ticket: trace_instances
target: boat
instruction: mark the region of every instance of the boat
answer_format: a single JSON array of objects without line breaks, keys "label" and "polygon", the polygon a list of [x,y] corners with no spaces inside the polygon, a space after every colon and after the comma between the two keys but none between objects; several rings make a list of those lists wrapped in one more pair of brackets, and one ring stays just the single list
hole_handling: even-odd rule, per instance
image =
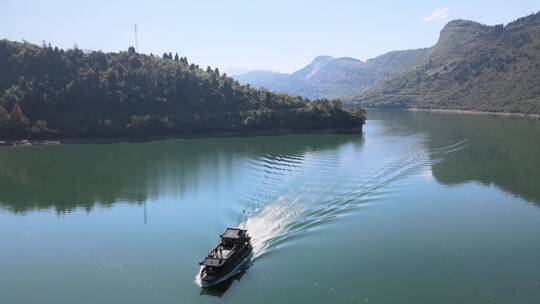
[{"label": "boat", "polygon": [[246,230],[238,228],[227,228],[225,232],[220,235],[221,241],[215,248],[210,251],[203,261],[198,264],[202,267],[200,272],[201,286],[206,287],[213,286],[228,279],[233,276],[240,267],[245,264],[252,251],[251,238]]}]

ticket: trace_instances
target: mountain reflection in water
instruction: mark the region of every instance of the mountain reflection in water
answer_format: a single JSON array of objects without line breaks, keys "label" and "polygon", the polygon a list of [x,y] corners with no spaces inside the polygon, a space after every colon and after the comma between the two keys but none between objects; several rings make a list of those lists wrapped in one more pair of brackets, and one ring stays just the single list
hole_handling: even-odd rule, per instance
[{"label": "mountain reflection in water", "polygon": [[424,133],[427,139],[425,144],[430,151],[459,140],[468,139],[468,148],[448,155],[432,166],[432,173],[438,182],[449,186],[471,182],[476,182],[486,185],[494,185],[510,193],[523,198],[540,206],[540,188],[537,183],[540,178],[540,140],[534,140],[540,138],[540,120],[532,118],[495,116],[481,115],[468,115],[451,113],[408,112],[398,111],[370,111],[368,118],[387,122],[388,132],[405,134],[414,133]]},{"label": "mountain reflection in water", "polygon": [[[334,149],[340,145],[356,140],[359,136],[339,135],[332,136],[318,135],[294,136],[164,141],[140,144],[87,145],[67,145],[32,147],[0,148],[0,205],[14,212],[22,212],[34,209],[54,208],[57,212],[66,212],[75,208],[93,209],[94,204],[109,205],[119,202],[141,203],[151,201],[161,194],[172,192],[181,196],[185,187],[200,187],[202,182],[197,173],[206,168],[226,173],[235,160],[275,154],[296,155],[300,157],[307,151]],[[538,121],[522,118],[444,113],[389,111],[369,111],[368,119],[384,121],[389,134],[426,134],[426,148],[431,151],[465,139],[469,141],[468,148],[448,155],[432,166],[432,172],[437,181],[446,185],[453,185],[471,182],[497,186],[506,191],[540,205],[540,189],[537,183],[540,178],[540,142],[530,138],[540,138],[540,125]]]},{"label": "mountain reflection in water", "polygon": [[[162,195],[182,195],[185,188],[196,188],[208,183],[219,182],[218,174],[230,174],[232,168],[237,160],[275,154],[302,155],[308,151],[334,149],[340,145],[352,142],[361,144],[361,135],[295,135],[291,136],[238,138],[179,140],[132,144],[86,145],[66,145],[23,147],[0,147],[0,205],[14,212],[23,212],[35,209],[53,208],[58,212],[67,212],[75,208],[92,209],[96,203],[102,205],[111,205],[117,202],[140,203],[151,201]],[[202,170],[210,171],[214,174],[206,174],[203,181],[199,175]]]}]

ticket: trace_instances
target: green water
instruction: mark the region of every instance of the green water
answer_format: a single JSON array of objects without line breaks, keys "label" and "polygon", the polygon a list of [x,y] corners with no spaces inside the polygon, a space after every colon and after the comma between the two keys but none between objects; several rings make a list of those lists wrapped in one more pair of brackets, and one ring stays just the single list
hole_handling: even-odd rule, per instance
[{"label": "green water", "polygon": [[[312,135],[168,141],[138,144],[82,145],[0,148],[0,303],[431,303],[540,303],[540,120],[433,113],[369,112],[363,135]],[[204,290],[195,284],[199,262],[226,226],[246,226],[253,237],[255,255],[251,267],[220,288]]]}]

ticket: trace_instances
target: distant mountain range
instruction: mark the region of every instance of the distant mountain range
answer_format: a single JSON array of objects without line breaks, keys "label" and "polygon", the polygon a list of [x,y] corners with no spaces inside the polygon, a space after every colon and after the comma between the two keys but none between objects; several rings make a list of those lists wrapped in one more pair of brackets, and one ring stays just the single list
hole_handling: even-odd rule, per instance
[{"label": "distant mountain range", "polygon": [[347,57],[335,58],[328,56],[318,56],[309,65],[291,74],[268,71],[253,71],[240,75],[232,76],[242,83],[257,87],[264,87],[268,90],[302,96],[313,99],[322,98],[352,98],[381,83],[409,69],[425,57],[428,49],[420,49],[416,50],[394,51],[369,60],[365,62],[357,59]]},{"label": "distant mountain range", "polygon": [[343,98],[346,103],[377,107],[406,107],[528,113],[540,114],[540,12],[519,19],[506,25],[487,26],[476,22],[464,20],[455,20],[448,23],[441,31],[439,41],[431,48],[390,52],[365,62],[351,58],[334,58],[327,56],[317,57],[306,67],[291,74],[254,71],[235,77],[242,83],[248,83],[256,87],[264,87],[270,90],[312,98]]},{"label": "distant mountain range", "polygon": [[460,20],[451,21],[441,31],[439,41],[430,49],[423,60],[408,71],[389,80],[354,99],[355,103],[371,106],[433,108],[503,112],[512,112],[540,114],[540,12],[519,19],[506,25],[487,26],[472,21]]}]

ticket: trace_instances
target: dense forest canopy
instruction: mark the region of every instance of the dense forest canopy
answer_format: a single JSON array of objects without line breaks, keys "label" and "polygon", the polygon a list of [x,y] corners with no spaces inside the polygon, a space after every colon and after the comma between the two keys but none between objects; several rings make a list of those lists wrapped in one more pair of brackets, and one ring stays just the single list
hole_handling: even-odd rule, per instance
[{"label": "dense forest canopy", "polygon": [[309,100],[252,88],[248,85],[242,85],[218,70],[209,67],[203,69],[177,54],[166,53],[161,56],[138,54],[132,46],[127,51],[116,53],[106,53],[99,51],[85,53],[77,48],[65,50],[43,44],[42,46],[5,40],[0,40],[0,125],[0,138],[95,137],[109,137],[143,135],[229,133],[244,133],[282,129],[296,131],[328,129],[344,130],[361,128],[365,118],[362,110],[351,112],[342,110],[340,100]]}]

